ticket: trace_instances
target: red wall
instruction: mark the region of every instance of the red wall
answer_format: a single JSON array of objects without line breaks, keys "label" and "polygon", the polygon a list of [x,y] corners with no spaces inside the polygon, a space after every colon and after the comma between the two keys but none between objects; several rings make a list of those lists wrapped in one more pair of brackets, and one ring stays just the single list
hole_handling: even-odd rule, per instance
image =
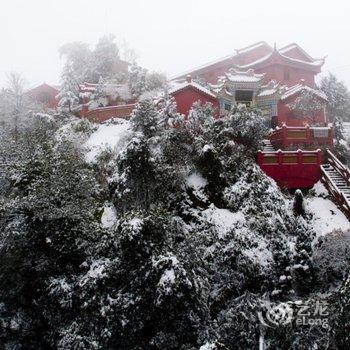
[{"label": "red wall", "polygon": [[130,116],[132,112],[135,107],[135,104],[130,104],[128,105],[124,105],[105,107],[97,108],[93,110],[89,111],[84,115],[81,117],[84,117],[90,120],[95,121],[102,122],[112,118],[119,118],[128,119]]},{"label": "red wall", "polygon": [[212,103],[214,108],[215,108],[218,116],[219,110],[219,104],[216,98],[202,93],[194,88],[190,86],[186,88],[175,92],[172,95],[175,99],[177,105],[177,109],[178,113],[184,114],[186,117],[194,102],[199,101],[203,104],[208,102]]},{"label": "red wall", "polygon": [[[315,85],[315,77],[316,73],[285,65],[278,64],[274,64],[269,66],[258,69],[255,70],[255,73],[266,73],[264,80],[266,84],[268,82],[271,80],[275,80],[283,85],[292,86],[300,83],[300,79],[304,79],[307,86],[314,87]],[[286,81],[284,74],[286,69],[288,70],[290,79]]]},{"label": "red wall", "polygon": [[321,174],[320,169],[320,165],[314,164],[305,164],[297,165],[299,164],[291,165],[286,164],[282,165],[260,165],[261,169],[270,177],[274,179],[281,188],[295,189],[296,188],[311,188],[320,180]]}]

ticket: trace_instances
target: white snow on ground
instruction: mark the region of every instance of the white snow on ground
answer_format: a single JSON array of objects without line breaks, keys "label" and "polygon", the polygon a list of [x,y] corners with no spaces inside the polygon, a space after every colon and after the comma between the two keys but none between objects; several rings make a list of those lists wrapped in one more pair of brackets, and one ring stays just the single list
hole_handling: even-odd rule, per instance
[{"label": "white snow on ground", "polygon": [[245,222],[245,218],[242,212],[233,213],[227,209],[222,209],[218,208],[211,204],[209,208],[203,211],[202,214],[206,220],[216,226],[218,230],[218,239],[224,238],[227,233],[234,228],[238,228],[243,226]]},{"label": "white snow on ground", "polygon": [[118,151],[122,148],[125,141],[132,133],[129,121],[120,119],[117,124],[112,123],[108,123],[99,125],[98,129],[92,134],[85,144],[88,149],[86,156],[86,160],[92,163],[96,161],[96,157],[102,152],[108,149]]},{"label": "white snow on ground", "polygon": [[[322,236],[337,229],[346,230],[350,229],[350,223],[346,217],[334,203],[330,199],[321,197],[311,197],[306,199],[307,208],[313,215],[312,224],[316,233],[317,237]],[[316,194],[324,196],[327,191],[321,183],[317,183],[314,187]]]},{"label": "white snow on ground", "polygon": [[117,214],[115,208],[112,203],[106,203],[104,207],[104,210],[102,214],[101,220],[101,224],[103,228],[110,228],[114,225],[117,220]]}]

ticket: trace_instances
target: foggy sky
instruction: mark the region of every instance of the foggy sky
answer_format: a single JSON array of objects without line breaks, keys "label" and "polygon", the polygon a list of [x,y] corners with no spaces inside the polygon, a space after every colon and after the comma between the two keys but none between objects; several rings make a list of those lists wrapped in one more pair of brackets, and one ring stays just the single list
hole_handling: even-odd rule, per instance
[{"label": "foggy sky", "polygon": [[6,85],[6,72],[15,71],[22,73],[30,86],[46,82],[52,84],[59,83],[62,62],[58,54],[58,48],[66,42],[81,41],[94,45],[100,36],[111,33],[121,41],[125,39],[139,54],[139,64],[149,69],[164,72],[169,77],[234,52],[234,50],[263,40],[281,47],[291,42],[297,42],[312,56],[318,58],[328,55],[323,71],[332,71],[350,87],[350,24],[349,20],[350,4],[347,0],[322,1],[306,0],[281,1],[275,0],[251,1],[221,0],[142,0],[20,0],[0,0],[0,86]]}]

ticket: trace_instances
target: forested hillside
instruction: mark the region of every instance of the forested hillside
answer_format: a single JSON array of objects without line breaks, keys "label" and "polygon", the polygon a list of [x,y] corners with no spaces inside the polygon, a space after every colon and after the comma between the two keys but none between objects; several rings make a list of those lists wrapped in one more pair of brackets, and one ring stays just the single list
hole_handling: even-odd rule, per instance
[{"label": "forested hillside", "polygon": [[[266,131],[259,112],[239,106],[224,118],[214,120],[210,106],[194,105],[186,124],[176,112],[171,99],[157,106],[150,100],[139,101],[130,121],[114,119],[104,124],[95,124],[62,112],[54,115],[29,113],[30,107],[25,105],[20,123],[16,125],[3,121],[1,135],[0,248],[0,344],[3,349],[255,349],[275,349],[346,348],[349,343],[349,281],[345,282],[349,265],[350,238],[347,224],[336,207],[327,224],[314,214],[312,202],[329,203],[320,186],[304,200],[300,191],[293,197],[280,191],[272,180],[266,177],[255,164],[255,154]],[[302,303],[328,303],[326,327],[311,324],[297,325],[294,321],[275,323],[262,322],[270,306],[282,303],[294,310]]]}]

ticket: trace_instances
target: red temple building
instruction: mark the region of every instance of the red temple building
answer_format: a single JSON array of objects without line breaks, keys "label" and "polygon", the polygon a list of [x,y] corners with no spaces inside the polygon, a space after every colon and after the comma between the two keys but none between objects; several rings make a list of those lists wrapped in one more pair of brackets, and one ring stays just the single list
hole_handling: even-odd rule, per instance
[{"label": "red temple building", "polygon": [[186,117],[192,106],[195,102],[199,101],[203,104],[208,103],[212,104],[217,115],[219,110],[219,102],[216,94],[209,89],[197,83],[193,82],[191,76],[187,76],[185,82],[179,83],[181,84],[176,84],[173,88],[169,90],[169,94],[174,98],[177,105],[177,111],[182,114]]},{"label": "red temple building", "polygon": [[56,97],[58,95],[59,91],[59,87],[50,85],[44,83],[34,88],[29,90],[27,93],[32,99],[38,103],[42,104],[46,109],[56,109],[58,104]]},{"label": "red temple building", "polygon": [[[310,188],[321,178],[326,179],[324,163],[331,152],[324,150],[333,148],[333,129],[327,122],[325,111],[327,99],[323,92],[317,89],[315,82],[315,77],[321,70],[324,59],[314,59],[298,45],[294,43],[278,49],[269,45],[265,42],[260,42],[237,51],[233,54],[175,77],[173,81],[183,82],[184,88],[171,91],[176,100],[179,113],[188,114],[190,102],[195,98],[192,94],[193,87],[189,87],[190,76],[197,82],[201,84],[201,98],[197,97],[201,101],[209,102],[210,92],[216,96],[216,100],[213,104],[217,107],[219,115],[224,115],[230,111],[234,104],[243,103],[250,107],[256,107],[261,110],[268,126],[272,128],[263,150],[259,152],[257,159],[262,170],[276,181],[282,188]],[[300,106],[306,97],[307,101],[305,111]]]}]

